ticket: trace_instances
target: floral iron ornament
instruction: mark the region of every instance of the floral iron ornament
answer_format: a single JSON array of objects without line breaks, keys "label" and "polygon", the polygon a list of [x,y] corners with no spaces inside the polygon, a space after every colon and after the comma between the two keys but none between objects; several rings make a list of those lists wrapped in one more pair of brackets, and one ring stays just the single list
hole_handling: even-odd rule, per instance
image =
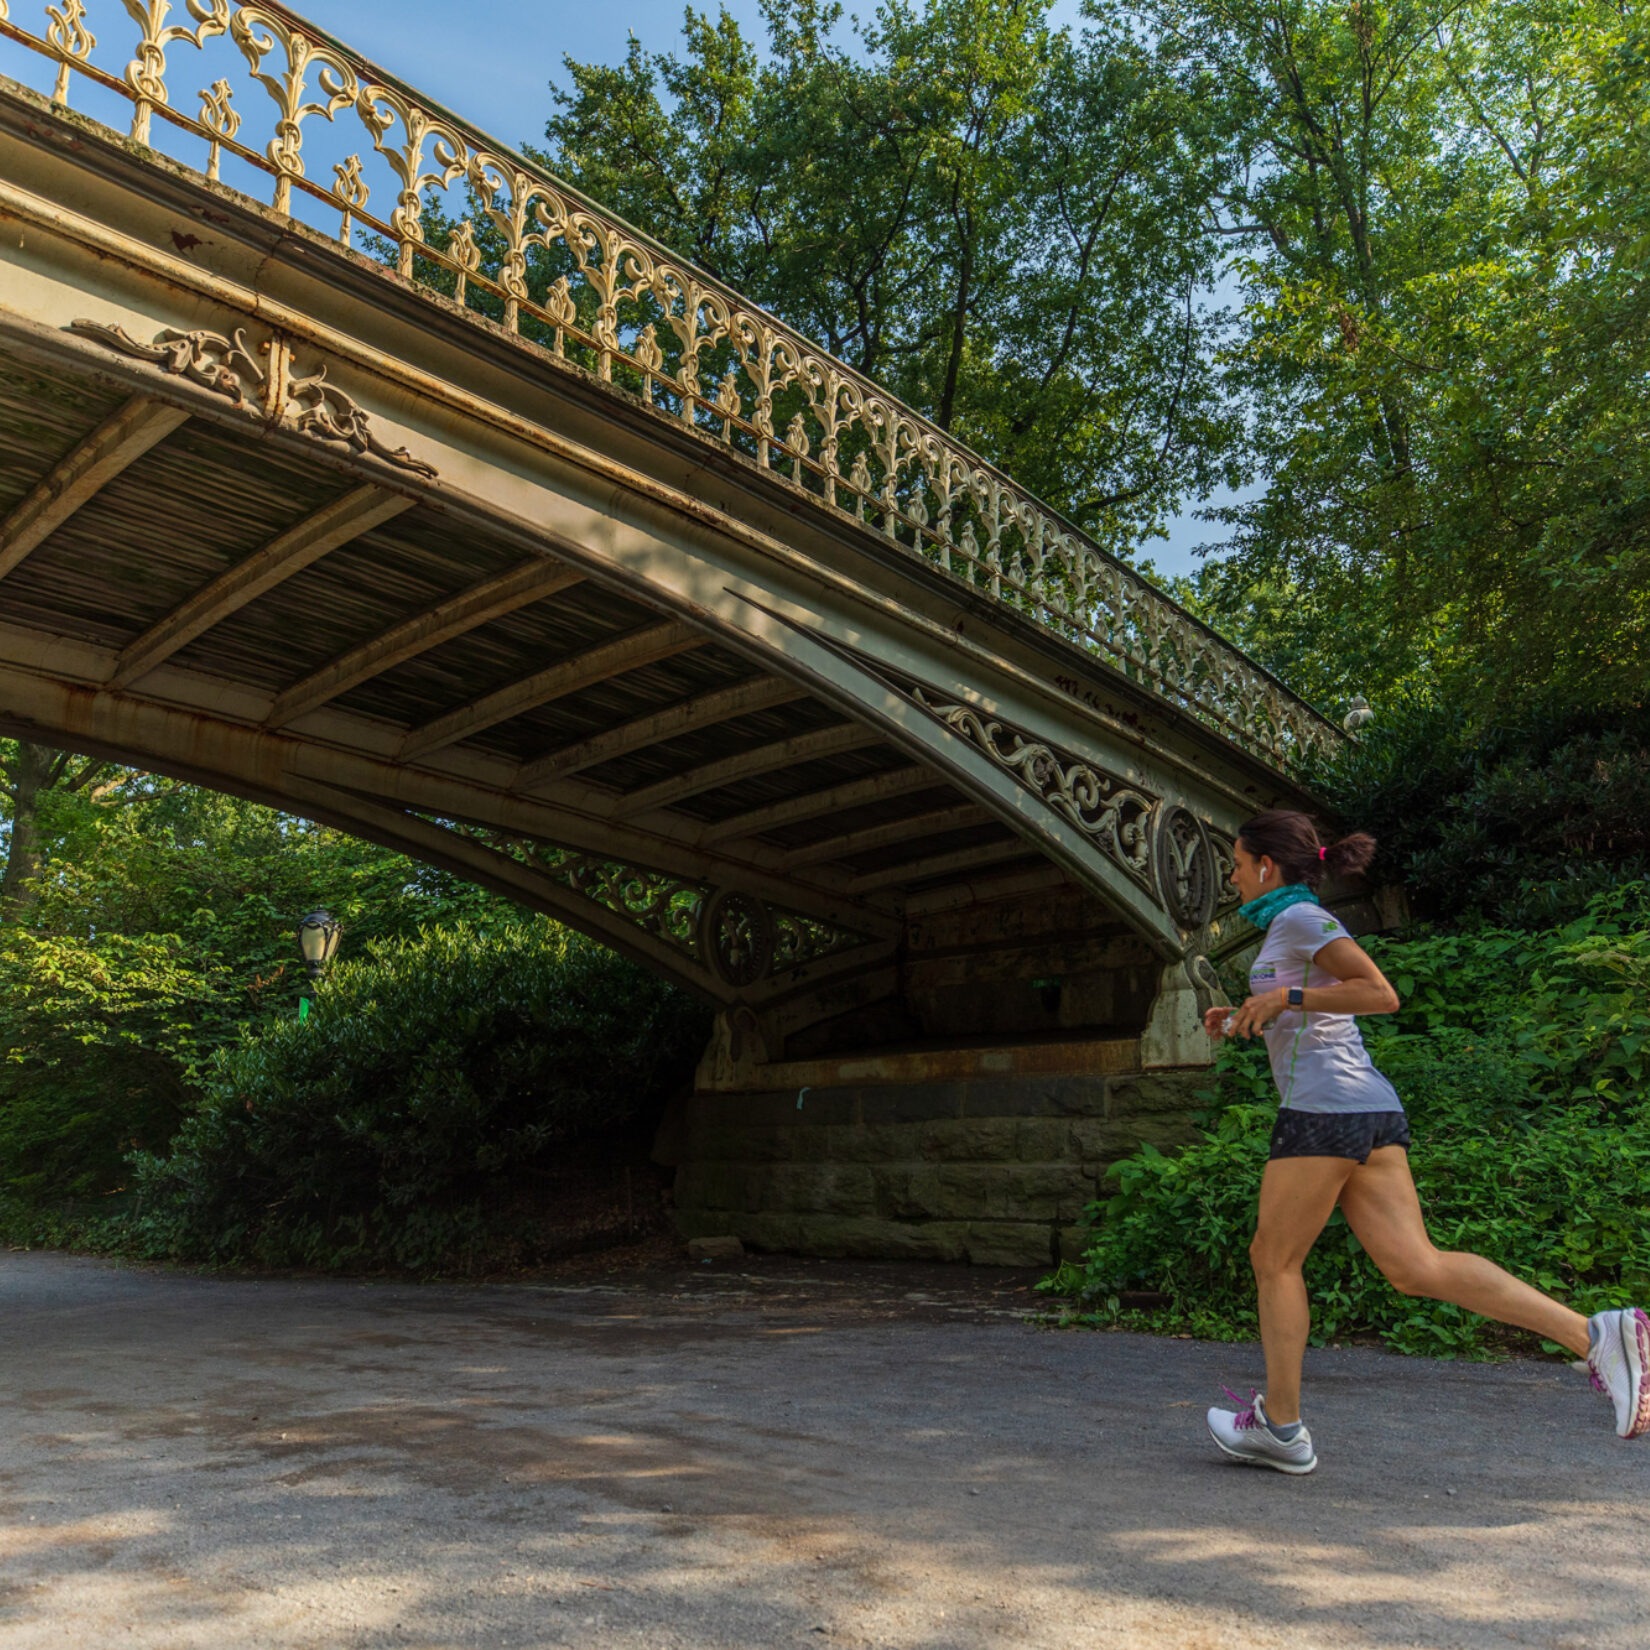
[{"label": "floral iron ornament", "polygon": [[[753,895],[739,890],[718,890],[705,883],[667,873],[627,865],[573,850],[517,843],[536,866],[552,878],[660,940],[724,984],[740,991],[866,943],[865,936],[817,919],[775,908]],[[505,842],[496,832],[474,833],[497,848]]]},{"label": "floral iron ornament", "polygon": [[72,330],[121,354],[158,366],[164,373],[194,383],[230,400],[235,406],[259,412],[271,422],[286,424],[299,433],[342,444],[426,479],[435,479],[438,471],[403,448],[391,448],[379,439],[368,416],[347,393],[329,383],[325,364],[305,377],[292,374],[290,348],[276,337],[265,342],[255,354],[241,328],[231,337],[208,331],[165,330],[150,344],[134,339],[121,328],[83,319],[72,322]]},{"label": "floral iron ornament", "polygon": [[1159,798],[966,705],[937,703],[919,686],[907,690],[914,703],[981,750],[999,767],[1014,775],[1019,783],[1096,844],[1115,865],[1148,890],[1152,885],[1155,824]]}]

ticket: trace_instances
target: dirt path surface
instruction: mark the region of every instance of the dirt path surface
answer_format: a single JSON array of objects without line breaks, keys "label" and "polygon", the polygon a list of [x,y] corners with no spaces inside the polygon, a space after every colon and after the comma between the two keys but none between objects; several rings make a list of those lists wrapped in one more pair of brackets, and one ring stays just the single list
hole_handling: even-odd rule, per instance
[{"label": "dirt path surface", "polygon": [[1641,1650],[1650,1644],[1650,1446],[1619,1443],[1584,1380],[1556,1364],[1435,1365],[1356,1349],[1312,1354],[1307,1375],[1321,1470],[1303,1481],[1226,1464],[1206,1441],[1200,1413],[1221,1387],[1259,1379],[1259,1350],[1129,1336],[1048,1333],[1016,1317],[1034,1306],[1025,1277],[901,1267],[853,1269],[782,1261],[668,1268],[625,1281],[478,1288],[211,1278],[119,1268],[55,1255],[0,1255],[0,1646],[209,1650],[309,1647],[808,1647],[1228,1650],[1525,1646]]}]

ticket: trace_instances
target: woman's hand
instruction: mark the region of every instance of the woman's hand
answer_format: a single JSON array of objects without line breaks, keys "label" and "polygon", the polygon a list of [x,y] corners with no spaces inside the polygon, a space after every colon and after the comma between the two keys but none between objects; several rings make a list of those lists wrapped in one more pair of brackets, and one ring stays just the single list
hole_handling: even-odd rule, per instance
[{"label": "woman's hand", "polygon": [[1287,1008],[1287,996],[1284,987],[1264,994],[1250,996],[1232,1015],[1225,1028],[1226,1035],[1246,1038],[1260,1035],[1266,1026]]}]

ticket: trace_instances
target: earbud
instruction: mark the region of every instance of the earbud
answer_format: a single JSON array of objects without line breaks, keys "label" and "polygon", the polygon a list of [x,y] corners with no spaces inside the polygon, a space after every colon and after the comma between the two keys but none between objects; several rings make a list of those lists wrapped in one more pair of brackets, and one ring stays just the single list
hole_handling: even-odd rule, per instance
[{"label": "earbud", "polygon": [[1269,873],[1269,868],[1263,867],[1260,873],[1260,880],[1265,881]]}]

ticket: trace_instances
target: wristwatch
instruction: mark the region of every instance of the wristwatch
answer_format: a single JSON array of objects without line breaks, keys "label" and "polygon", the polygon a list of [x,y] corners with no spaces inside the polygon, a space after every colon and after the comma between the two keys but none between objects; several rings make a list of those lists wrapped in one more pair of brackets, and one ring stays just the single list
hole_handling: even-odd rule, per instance
[{"label": "wristwatch", "polygon": [[1287,1003],[1292,1008],[1304,1008],[1304,989],[1300,987],[1290,987],[1287,991]]}]

